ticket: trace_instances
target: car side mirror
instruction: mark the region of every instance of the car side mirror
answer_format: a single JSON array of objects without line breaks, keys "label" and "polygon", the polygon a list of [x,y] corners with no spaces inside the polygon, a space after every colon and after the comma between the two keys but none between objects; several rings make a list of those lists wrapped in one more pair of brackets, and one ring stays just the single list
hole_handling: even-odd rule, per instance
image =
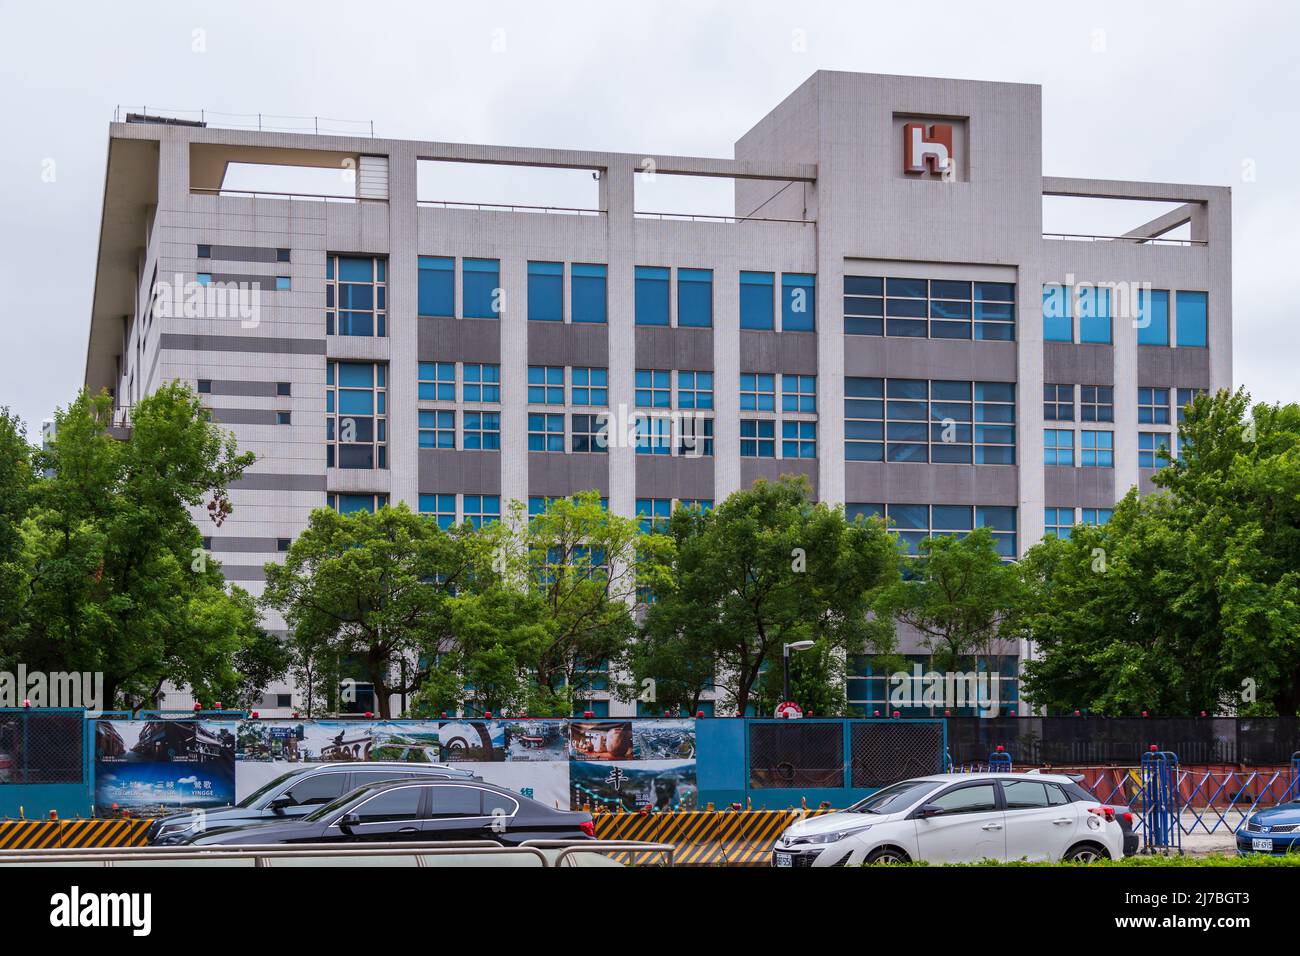
[{"label": "car side mirror", "polygon": [[923,818],[928,818],[941,815],[945,812],[943,807],[936,804],[925,804],[920,807],[919,812],[919,816]]},{"label": "car side mirror", "polygon": [[349,829],[360,824],[361,819],[358,813],[351,812],[345,814],[340,818],[339,822],[340,828]]},{"label": "car side mirror", "polygon": [[294,800],[290,797],[286,795],[280,795],[273,799],[268,804],[268,808],[274,812],[278,813],[287,807],[294,805]]}]

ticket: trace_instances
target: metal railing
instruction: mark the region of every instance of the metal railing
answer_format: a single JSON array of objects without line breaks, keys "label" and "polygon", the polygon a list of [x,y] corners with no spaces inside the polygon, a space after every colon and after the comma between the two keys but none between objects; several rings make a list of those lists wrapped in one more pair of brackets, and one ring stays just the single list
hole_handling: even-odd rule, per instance
[{"label": "metal railing", "polygon": [[488,203],[446,200],[418,200],[417,205],[422,207],[482,211],[524,212],[546,214],[586,216],[602,216],[606,214],[606,210],[584,207],[569,207],[498,203]]},{"label": "metal railing", "polygon": [[1177,239],[1167,238],[1065,233],[1043,233],[1041,238],[1055,240],[1095,242],[1113,241],[1140,244],[1193,247],[1208,246],[1208,240],[1188,239]]},{"label": "metal railing", "polygon": [[139,122],[164,122],[170,119],[191,123],[199,123],[219,128],[253,130],[261,132],[277,132],[325,134],[375,137],[373,120],[355,120],[315,116],[299,116],[257,113],[249,114],[230,113],[198,109],[185,109],[143,106],[136,112],[135,107],[116,105],[113,115],[113,122],[121,122],[129,117],[140,117]]},{"label": "metal railing", "polygon": [[664,221],[710,222],[730,224],[736,224],[748,222],[760,222],[781,223],[805,225],[815,225],[817,220],[777,218],[773,217],[741,216],[714,214],[673,213],[665,212],[634,211],[634,217],[641,219],[654,219]]},{"label": "metal railing", "polygon": [[279,199],[293,201],[317,201],[352,204],[361,203],[388,203],[386,198],[367,197],[350,195],[302,193],[298,192],[281,192],[262,190],[251,190],[231,189],[220,187],[191,187],[191,194],[210,195],[225,197],[261,199]]},{"label": "metal railing", "polygon": [[[673,866],[675,848],[673,844],[618,840],[527,840],[515,846],[504,846],[488,839],[421,843],[301,844],[269,844],[197,848],[185,845],[103,849],[72,848],[0,852],[0,865],[59,864],[101,865],[110,866],[117,863],[168,865],[171,861],[210,862],[253,858],[255,867],[273,867],[275,860],[390,857],[413,857],[418,867],[426,865],[422,858],[457,856],[525,856],[536,860],[539,867],[548,868],[570,865],[574,856],[585,854],[627,853],[634,859],[646,853],[663,856],[665,866]],[[545,851],[557,851],[552,857]]]}]

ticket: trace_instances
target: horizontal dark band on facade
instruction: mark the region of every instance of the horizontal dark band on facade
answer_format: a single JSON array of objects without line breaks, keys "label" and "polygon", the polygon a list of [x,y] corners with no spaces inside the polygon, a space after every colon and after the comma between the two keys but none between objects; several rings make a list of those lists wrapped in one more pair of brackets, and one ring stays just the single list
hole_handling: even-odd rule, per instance
[{"label": "horizontal dark band on facade", "polygon": [[279,412],[275,409],[221,408],[209,407],[213,421],[221,424],[252,425],[276,425]]},{"label": "horizontal dark band on facade", "polygon": [[326,355],[326,344],[324,338],[312,339],[259,336],[200,334],[181,333],[163,333],[160,337],[160,348],[165,350],[257,353],[268,354]]},{"label": "horizontal dark band on facade", "polygon": [[243,397],[288,397],[279,395],[277,382],[271,381],[219,380],[209,380],[208,394],[225,395]]},{"label": "horizontal dark band on facade", "polygon": [[266,577],[264,569],[260,566],[245,566],[223,565],[221,571],[226,580],[238,582],[264,582]]},{"label": "horizontal dark band on facade", "polygon": [[270,554],[277,553],[279,539],[272,537],[213,536],[209,540],[209,551],[214,554],[233,553],[245,554],[250,553]]},{"label": "horizontal dark band on facade", "polygon": [[266,473],[245,473],[242,477],[231,485],[231,489],[257,491],[313,491],[326,492],[326,476],[322,474]]},{"label": "horizontal dark band on facade", "polygon": [[207,259],[218,261],[275,263],[279,261],[279,249],[275,247],[242,246],[226,245],[209,245],[210,254]]},{"label": "horizontal dark band on facade", "polygon": [[237,285],[242,284],[261,291],[276,291],[276,276],[272,275],[229,273],[209,273],[212,285],[231,284]]}]

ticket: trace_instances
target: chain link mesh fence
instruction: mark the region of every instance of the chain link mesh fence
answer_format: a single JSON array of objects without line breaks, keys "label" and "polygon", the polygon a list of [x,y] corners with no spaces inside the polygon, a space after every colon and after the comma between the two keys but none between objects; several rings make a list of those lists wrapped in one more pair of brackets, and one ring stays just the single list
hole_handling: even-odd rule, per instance
[{"label": "chain link mesh fence", "polygon": [[775,788],[837,788],[843,786],[844,759],[843,726],[842,722],[815,722],[792,720],[775,723],[752,723],[749,728],[750,762],[750,787],[754,789]]},{"label": "chain link mesh fence", "polygon": [[942,772],[945,768],[943,726],[938,723],[887,722],[871,723],[853,722],[850,733],[851,783],[853,787],[878,788],[912,777]]},{"label": "chain link mesh fence", "polygon": [[0,713],[0,784],[79,784],[85,782],[84,718],[80,711],[19,710]]}]

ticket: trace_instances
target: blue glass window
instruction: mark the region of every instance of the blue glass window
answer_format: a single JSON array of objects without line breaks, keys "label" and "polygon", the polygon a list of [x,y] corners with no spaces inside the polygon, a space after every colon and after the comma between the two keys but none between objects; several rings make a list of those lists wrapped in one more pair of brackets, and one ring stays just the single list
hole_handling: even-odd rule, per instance
[{"label": "blue glass window", "polygon": [[795,375],[787,373],[782,375],[782,411],[793,412],[816,412],[816,376],[810,375]]},{"label": "blue glass window", "polygon": [[467,412],[463,413],[463,448],[467,450],[500,450],[500,412]]},{"label": "blue glass window", "polygon": [[559,262],[530,262],[527,267],[528,283],[528,319],[532,321],[545,321],[562,322],[564,317],[563,310],[563,294],[564,264]]},{"label": "blue glass window", "polygon": [[748,457],[771,458],[775,457],[775,422],[770,420],[750,420],[742,419],[740,423],[741,427],[741,457]]},{"label": "blue glass window", "polygon": [[652,415],[638,415],[635,420],[636,453],[648,455],[670,455],[672,448],[672,422],[670,418]]},{"label": "blue glass window", "polygon": [[1070,287],[1052,284],[1044,285],[1042,309],[1043,317],[1043,341],[1073,342],[1073,326],[1070,301]]},{"label": "blue glass window", "polygon": [[649,326],[666,326],[670,325],[669,304],[669,268],[660,267],[636,266],[635,271],[635,324]]},{"label": "blue glass window", "polygon": [[424,448],[455,449],[455,412],[450,410],[420,410],[418,414],[419,436],[419,447]]},{"label": "blue glass window", "polygon": [[1085,430],[1080,433],[1080,463],[1082,467],[1099,467],[1110,468],[1114,467],[1113,452],[1113,431],[1095,431]]},{"label": "blue glass window", "polygon": [[429,257],[421,256],[418,261],[418,315],[425,317],[453,317],[455,312],[454,258],[449,257]]},{"label": "blue glass window", "polygon": [[678,310],[677,323],[679,327],[712,327],[712,271],[707,269],[692,269],[682,268],[677,270],[677,282]]},{"label": "blue glass window", "polygon": [[1112,329],[1110,299],[1110,289],[1093,286],[1084,286],[1079,288],[1078,306],[1079,310],[1080,343],[1108,344],[1112,343]]},{"label": "blue glass window", "polygon": [[570,268],[571,278],[571,318],[573,323],[590,323],[603,324],[607,322],[607,266],[602,264],[572,264]]},{"label": "blue glass window", "polygon": [[419,494],[419,513],[434,516],[440,528],[447,530],[455,525],[456,513],[456,496],[452,494]]},{"label": "blue glass window", "polygon": [[466,363],[463,367],[463,387],[462,394],[464,402],[500,402],[500,369],[497,363]]},{"label": "blue glass window", "polygon": [[816,458],[816,422],[806,421],[792,421],[788,420],[782,422],[782,458]]},{"label": "blue glass window", "polygon": [[1170,424],[1170,393],[1168,388],[1156,388],[1138,387],[1138,423],[1143,424]]},{"label": "blue glass window", "polygon": [[740,378],[740,410],[775,411],[775,375],[766,373],[741,373]]},{"label": "blue glass window", "polygon": [[475,528],[480,528],[489,523],[500,520],[501,510],[499,495],[463,495],[464,518]]},{"label": "blue glass window", "polygon": [[671,374],[669,370],[636,369],[635,374],[635,386],[634,395],[636,408],[671,408]]},{"label": "blue glass window", "polygon": [[882,461],[884,457],[884,380],[879,378],[845,377],[845,459],[852,461]]},{"label": "blue glass window", "polygon": [[1107,523],[1111,518],[1113,514],[1113,509],[1107,508],[1081,508],[1081,523],[1085,525],[1099,525]]},{"label": "blue glass window", "polygon": [[1171,442],[1170,436],[1165,433],[1158,433],[1140,432],[1138,436],[1139,467],[1152,469],[1164,467],[1169,461]]},{"label": "blue glass window", "polygon": [[580,405],[608,406],[608,372],[606,368],[574,367],[572,371],[572,404]]},{"label": "blue glass window", "polygon": [[528,450],[540,452],[564,452],[564,415],[529,413],[528,418]]},{"label": "blue glass window", "polygon": [[492,319],[499,318],[501,303],[499,296],[500,290],[499,259],[478,259],[466,258],[462,264],[462,295],[465,318],[483,318]]},{"label": "blue glass window", "polygon": [[418,399],[424,401],[455,401],[455,364],[448,362],[419,362],[418,367]]},{"label": "blue glass window", "polygon": [[768,330],[774,329],[774,290],[775,278],[774,273],[741,271],[740,276],[740,325],[741,329]]},{"label": "blue glass window", "polygon": [[653,531],[665,532],[672,510],[672,500],[665,498],[637,498],[636,503],[636,513],[639,520],[640,530],[644,533],[649,533]]},{"label": "blue glass window", "polygon": [[1139,345],[1169,346],[1169,291],[1139,289],[1138,294],[1138,317],[1137,340]]},{"label": "blue glass window", "polygon": [[1045,465],[1074,466],[1074,431],[1066,429],[1046,429],[1044,433]]},{"label": "blue glass window", "polygon": [[1181,347],[1208,347],[1208,298],[1206,292],[1179,291],[1176,295],[1176,346]]},{"label": "blue glass window", "polygon": [[564,366],[528,366],[528,404],[545,404],[564,405]]},{"label": "blue glass window", "polygon": [[1069,539],[1074,522],[1074,511],[1072,507],[1067,508],[1057,507],[1047,507],[1045,511],[1045,534],[1053,535],[1062,539]]},{"label": "blue glass window", "polygon": [[677,373],[678,389],[678,407],[682,409],[708,410],[713,408],[713,372],[677,371]]},{"label": "blue glass window", "polygon": [[782,274],[782,331],[813,331],[815,327],[815,275],[807,274]]},{"label": "blue glass window", "polygon": [[845,275],[843,305],[845,334],[883,336],[883,278]]}]

